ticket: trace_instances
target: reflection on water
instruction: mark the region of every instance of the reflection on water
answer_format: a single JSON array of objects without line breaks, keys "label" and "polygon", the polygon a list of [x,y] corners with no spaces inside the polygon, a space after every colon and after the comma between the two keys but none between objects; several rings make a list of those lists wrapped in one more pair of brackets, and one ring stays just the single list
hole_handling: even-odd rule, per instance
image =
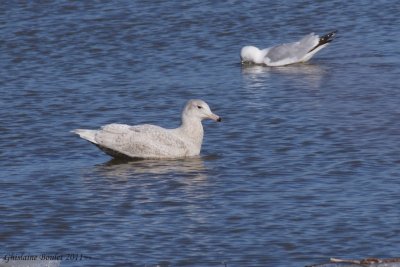
[{"label": "reflection on water", "polygon": [[180,175],[194,175],[195,180],[200,181],[206,179],[204,163],[201,157],[190,158],[171,160],[158,160],[154,159],[132,160],[113,159],[105,163],[96,166],[96,172],[101,172],[106,177],[114,179],[120,179],[122,180],[132,178],[139,175],[147,175],[158,176],[171,174]]},{"label": "reflection on water", "polygon": [[[142,231],[147,232],[150,228],[154,234],[153,240],[159,238],[156,232],[160,230],[175,232],[175,226],[173,222],[180,223],[181,215],[189,219],[190,225],[206,223],[208,219],[203,209],[203,205],[210,202],[210,194],[209,189],[211,185],[208,180],[208,171],[201,157],[171,160],[135,160],[131,161],[114,159],[84,171],[83,186],[89,196],[95,195],[101,199],[103,203],[123,203],[114,207],[113,212],[127,216],[132,216],[139,221],[137,227],[127,224],[128,229],[135,228],[136,233]],[[162,218],[162,214],[168,214],[175,211],[180,216]],[[145,228],[141,226],[154,220],[155,225]],[[165,219],[169,222],[161,223]]]},{"label": "reflection on water", "polygon": [[271,67],[259,65],[242,65],[242,73],[246,79],[250,81],[255,83],[256,86],[260,80],[264,80],[272,75],[283,75],[286,77],[303,83],[307,86],[311,88],[320,88],[322,79],[327,72],[324,68],[319,65],[315,64],[305,63],[300,63],[291,65],[279,67]]}]

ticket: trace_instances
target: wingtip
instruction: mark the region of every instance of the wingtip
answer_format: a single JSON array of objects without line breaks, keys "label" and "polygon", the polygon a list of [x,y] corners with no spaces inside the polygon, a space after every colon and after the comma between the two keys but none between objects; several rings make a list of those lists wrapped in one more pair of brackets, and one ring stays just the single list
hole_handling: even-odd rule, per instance
[{"label": "wingtip", "polygon": [[319,45],[321,45],[331,42],[334,38],[335,40],[336,35],[338,31],[339,30],[334,30],[329,33],[324,35],[325,36],[320,37],[320,40]]},{"label": "wingtip", "polygon": [[85,131],[85,129],[74,129],[70,131],[69,132],[74,134],[81,135],[81,133]]},{"label": "wingtip", "polygon": [[95,144],[97,143],[95,139],[95,132],[94,130],[80,129],[76,129],[71,131],[69,131],[78,135],[83,139],[87,140]]},{"label": "wingtip", "polygon": [[329,38],[327,39],[331,39],[335,38],[335,37],[338,32],[339,31],[335,29],[335,30],[332,31],[324,36],[325,38],[325,36]]}]

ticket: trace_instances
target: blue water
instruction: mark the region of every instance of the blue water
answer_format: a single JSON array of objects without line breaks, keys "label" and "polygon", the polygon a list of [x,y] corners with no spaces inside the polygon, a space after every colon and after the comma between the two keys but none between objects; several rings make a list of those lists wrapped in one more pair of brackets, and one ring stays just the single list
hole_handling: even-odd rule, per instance
[{"label": "blue water", "polygon": [[[61,266],[302,266],[323,261],[330,257],[357,258],[372,257],[398,257],[400,249],[400,97],[400,16],[400,4],[395,1],[263,1],[230,1],[210,4],[203,1],[57,1],[5,2],[0,5],[0,180],[0,256],[15,253],[35,254],[76,253],[87,257],[79,261],[62,261]],[[76,128],[95,128],[114,122],[131,124],[150,123],[172,128],[178,126],[182,107],[191,97],[204,99],[215,113],[224,118],[221,124],[205,121],[205,136],[201,156],[193,159],[157,161],[151,160],[128,162],[112,160],[94,146],[69,132]],[[335,29],[339,30],[338,38],[306,64],[277,68],[240,66],[239,51],[243,45],[267,46],[295,40],[310,32],[324,34]]]}]

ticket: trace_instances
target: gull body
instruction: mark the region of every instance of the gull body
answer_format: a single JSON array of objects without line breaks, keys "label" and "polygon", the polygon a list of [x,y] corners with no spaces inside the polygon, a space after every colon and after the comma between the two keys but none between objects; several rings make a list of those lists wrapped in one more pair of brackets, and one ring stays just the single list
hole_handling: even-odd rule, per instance
[{"label": "gull body", "polygon": [[200,154],[204,132],[202,124],[202,119],[211,119],[218,122],[222,119],[217,115],[212,113],[207,103],[202,100],[189,100],[183,109],[181,118],[182,120],[180,127],[173,129],[167,129],[155,125],[145,124],[132,126],[124,124],[118,124],[114,123],[103,126],[99,130],[79,129],[71,131],[77,134],[82,138],[94,144],[106,153],[114,157],[145,158],[159,159],[164,158],[179,158],[196,156]]},{"label": "gull body", "polygon": [[337,31],[334,31],[321,37],[312,33],[305,36],[300,40],[296,42],[288,43],[283,44],[263,49],[260,49],[254,46],[245,46],[241,49],[241,53],[240,55],[242,63],[262,64],[269,66],[283,66],[296,63],[305,62],[309,60],[319,51],[328,45],[334,38]]}]

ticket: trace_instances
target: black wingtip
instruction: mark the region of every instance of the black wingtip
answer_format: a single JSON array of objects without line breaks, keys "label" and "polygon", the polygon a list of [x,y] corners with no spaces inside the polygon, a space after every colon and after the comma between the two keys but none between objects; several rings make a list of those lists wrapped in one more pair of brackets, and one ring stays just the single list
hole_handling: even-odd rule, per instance
[{"label": "black wingtip", "polygon": [[311,52],[317,48],[323,45],[331,42],[335,37],[338,30],[335,30],[331,32],[320,37],[319,42],[314,48],[309,51],[310,52]]},{"label": "black wingtip", "polygon": [[338,31],[339,30],[335,30],[321,37],[320,38],[318,46],[331,42],[335,37]]}]

